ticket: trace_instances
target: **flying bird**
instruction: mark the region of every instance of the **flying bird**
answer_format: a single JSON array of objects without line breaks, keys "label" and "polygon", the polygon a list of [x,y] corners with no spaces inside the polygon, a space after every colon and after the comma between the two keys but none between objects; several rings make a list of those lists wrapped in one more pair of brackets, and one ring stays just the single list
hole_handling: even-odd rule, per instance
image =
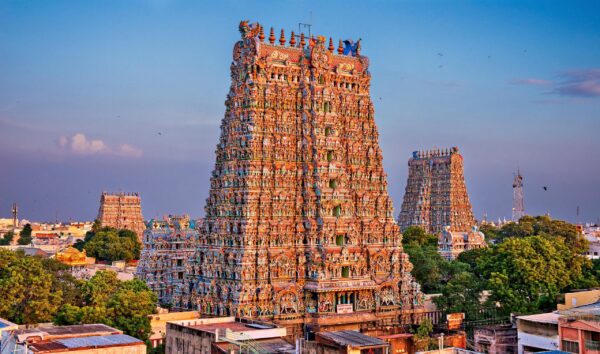
[{"label": "flying bird", "polygon": [[439,69],[443,68],[443,65],[439,65],[438,68],[441,68]]},{"label": "flying bird", "polygon": [[544,191],[547,191],[548,189],[548,187],[546,186],[544,186],[542,187]]},{"label": "flying bird", "polygon": [[441,57],[442,55],[443,57],[443,53],[439,52],[436,54]]},{"label": "flying bird", "polygon": [[156,133],[160,136],[162,136],[162,133],[160,132]]}]

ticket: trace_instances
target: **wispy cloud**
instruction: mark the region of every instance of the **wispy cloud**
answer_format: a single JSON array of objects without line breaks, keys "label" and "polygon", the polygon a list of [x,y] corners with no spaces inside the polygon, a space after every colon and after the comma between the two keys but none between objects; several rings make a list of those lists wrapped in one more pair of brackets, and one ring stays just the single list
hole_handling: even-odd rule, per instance
[{"label": "wispy cloud", "polygon": [[569,97],[578,97],[589,98],[600,97],[600,68],[594,68],[590,69],[582,69],[566,71],[558,75],[559,79],[553,81],[549,80],[534,78],[518,79],[510,81],[510,83],[519,85],[538,86],[549,87],[551,91],[546,91],[546,93]]},{"label": "wispy cloud", "polygon": [[540,79],[530,78],[525,78],[527,79],[522,79],[512,80],[511,83],[517,85],[542,86],[546,86],[552,84],[552,81]]},{"label": "wispy cloud", "polygon": [[60,136],[57,141],[57,145],[60,151],[66,153],[71,153],[77,155],[108,155],[128,157],[141,157],[143,153],[142,150],[131,145],[127,144],[122,144],[114,148],[110,147],[103,141],[99,139],[89,139],[82,133],[77,133],[69,137],[65,136]]},{"label": "wispy cloud", "polygon": [[562,74],[564,80],[557,84],[555,88],[554,93],[567,96],[584,97],[600,97],[600,68],[594,68],[596,69],[580,70],[576,70],[568,71]]}]

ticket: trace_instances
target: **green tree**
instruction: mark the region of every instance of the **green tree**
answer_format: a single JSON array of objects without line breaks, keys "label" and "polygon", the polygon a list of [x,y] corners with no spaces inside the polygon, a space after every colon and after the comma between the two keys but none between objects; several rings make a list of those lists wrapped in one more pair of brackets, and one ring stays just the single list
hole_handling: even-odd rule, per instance
[{"label": "green tree", "polygon": [[438,241],[438,237],[434,235],[426,233],[422,228],[415,226],[410,226],[403,232],[402,236],[402,241],[403,245],[407,245],[414,244],[421,246],[428,246],[437,247]]},{"label": "green tree", "polygon": [[128,334],[145,341],[151,333],[150,321],[148,315],[155,312],[158,297],[146,285],[142,280],[120,281],[112,271],[100,271],[83,285],[84,306],[63,305],[54,320],[56,324],[71,324],[104,323],[122,330]]},{"label": "green tree", "polygon": [[471,320],[478,319],[483,308],[480,298],[484,283],[478,279],[474,274],[465,271],[454,275],[443,288],[442,295],[434,298],[434,302],[443,313],[451,313],[460,312],[465,313],[466,319]]},{"label": "green tree", "polygon": [[20,236],[17,242],[20,245],[27,245],[31,244],[32,240],[32,229],[30,224],[29,223],[25,225],[20,233]]},{"label": "green tree", "polygon": [[554,308],[556,296],[568,287],[572,282],[580,277],[585,259],[578,254],[574,254],[561,237],[543,236],[531,236],[523,238],[509,238],[497,247],[491,248],[488,257],[481,257],[478,261],[478,271],[484,279],[489,279],[487,286],[492,291],[490,302],[499,303],[504,313],[516,312],[527,313]]},{"label": "green tree", "polygon": [[0,250],[0,316],[18,324],[31,324],[50,321],[60,306],[62,299],[62,290],[53,288],[53,275],[45,269],[40,259],[36,257],[25,256],[23,252],[13,252],[6,250]]},{"label": "green tree", "polygon": [[12,242],[14,238],[14,232],[11,230],[4,234],[2,238],[0,238],[0,245],[10,245]]},{"label": "green tree", "polygon": [[88,255],[104,261],[112,261],[121,260],[130,261],[134,259],[139,259],[141,246],[136,234],[128,230],[119,230],[112,228],[105,227],[93,233],[87,233],[83,247],[86,251]]},{"label": "green tree", "polygon": [[421,246],[415,243],[412,243],[404,247],[404,251],[409,255],[409,258],[413,266],[411,273],[420,285],[425,293],[439,292],[444,278],[445,271],[449,266],[448,262],[438,252],[437,248],[429,245]]}]

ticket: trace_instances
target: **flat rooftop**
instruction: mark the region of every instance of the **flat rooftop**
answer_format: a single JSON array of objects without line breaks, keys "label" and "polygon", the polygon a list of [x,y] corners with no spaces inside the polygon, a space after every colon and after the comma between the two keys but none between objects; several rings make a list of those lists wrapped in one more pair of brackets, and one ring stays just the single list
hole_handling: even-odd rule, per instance
[{"label": "flat rooftop", "polygon": [[317,337],[318,336],[329,340],[340,346],[363,347],[384,346],[388,346],[388,343],[378,338],[372,337],[361,333],[357,331],[349,330],[342,330],[344,331],[327,332],[323,332],[317,333]]},{"label": "flat rooftop", "polygon": [[40,353],[54,351],[58,350],[62,351],[73,350],[78,350],[86,348],[97,348],[121,346],[140,345],[145,345],[143,341],[127,335],[121,334],[113,334],[111,335],[103,335],[74,338],[52,339],[30,344],[29,346],[29,350]]},{"label": "flat rooftop", "polygon": [[188,327],[207,332],[214,333],[218,330],[220,334],[226,329],[236,332],[247,331],[260,331],[262,330],[275,328],[277,327],[273,327],[263,328],[258,328],[252,324],[248,324],[239,322],[224,322],[222,323],[203,324],[197,325],[192,325],[188,326]]},{"label": "flat rooftop", "polygon": [[558,324],[558,320],[560,316],[559,314],[555,312],[550,312],[552,313],[548,313],[536,314],[532,315],[518,316],[517,319],[522,320],[533,322],[542,323],[554,324]]},{"label": "flat rooftop", "polygon": [[121,334],[122,332],[119,330],[103,324],[86,324],[82,325],[58,326],[41,327],[17,330],[13,333],[18,336],[23,335],[35,335],[39,336],[43,339],[55,338],[60,337],[64,338],[71,337],[81,337],[97,335]]}]

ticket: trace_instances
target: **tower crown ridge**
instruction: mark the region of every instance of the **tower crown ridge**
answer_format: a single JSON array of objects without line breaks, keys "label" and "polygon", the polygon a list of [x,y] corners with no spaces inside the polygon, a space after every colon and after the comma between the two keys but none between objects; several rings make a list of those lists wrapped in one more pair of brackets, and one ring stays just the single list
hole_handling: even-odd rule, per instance
[{"label": "tower crown ridge", "polygon": [[[349,39],[339,39],[339,45],[336,51],[333,42],[333,37],[328,37],[320,35],[313,35],[307,36],[302,32],[297,33],[292,30],[289,40],[286,40],[284,28],[279,30],[280,35],[278,40],[275,35],[276,31],[272,26],[270,29],[270,35],[265,43],[264,27],[260,23],[247,20],[242,20],[239,25],[239,29],[242,39],[255,39],[261,43],[278,47],[303,49],[304,48],[312,48],[318,45],[325,47],[332,55],[348,56],[355,57],[361,56],[360,53],[362,39],[355,40]],[[308,38],[308,43],[305,42],[304,38]]]},{"label": "tower crown ridge", "polygon": [[426,150],[419,150],[413,151],[413,159],[427,159],[435,157],[447,157],[460,152],[457,146],[449,148],[438,148]]}]

